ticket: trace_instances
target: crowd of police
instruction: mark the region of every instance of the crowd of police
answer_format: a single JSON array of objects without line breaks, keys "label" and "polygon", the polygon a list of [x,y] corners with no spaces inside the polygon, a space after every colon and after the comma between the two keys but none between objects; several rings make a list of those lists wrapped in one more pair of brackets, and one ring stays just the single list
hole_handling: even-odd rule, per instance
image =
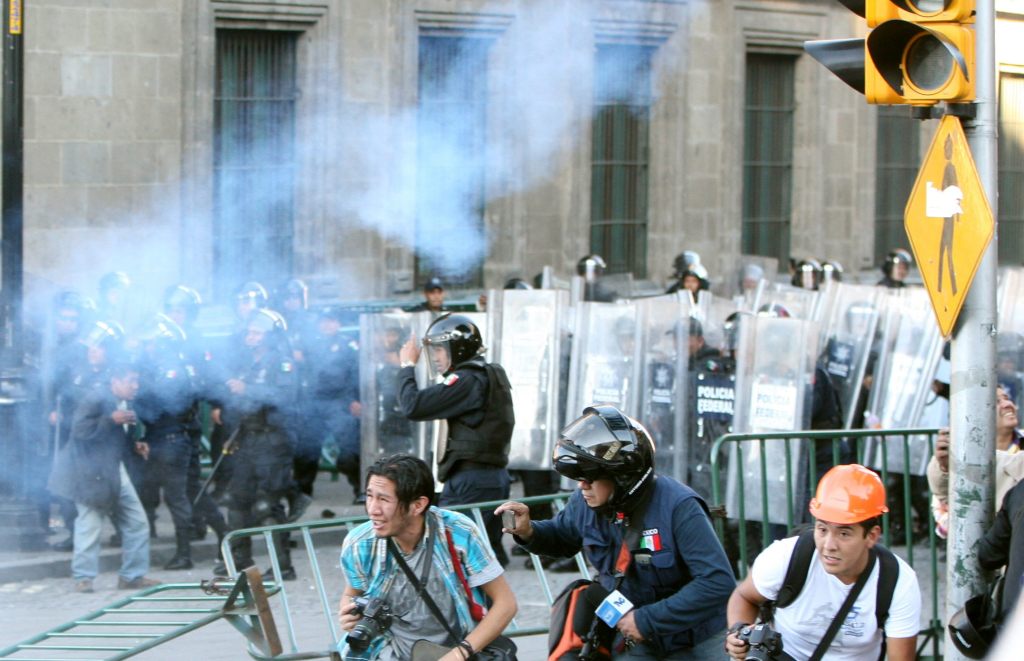
[{"label": "crowd of police", "polygon": [[[248,281],[235,292],[234,327],[225,333],[200,332],[196,325],[203,302],[196,290],[181,284],[166,289],[158,313],[141,321],[129,319],[127,302],[132,283],[127,275],[116,271],[101,278],[97,302],[77,291],[60,291],[55,297],[32,356],[39,361],[47,456],[56,458],[73,438],[75,411],[91,394],[109,387],[111,371],[129,363],[139,374],[139,391],[133,400],[128,435],[147,449],[144,455],[127,443],[121,460],[144,507],[154,536],[156,511],[162,497],[175,529],[176,552],[164,569],[191,569],[190,542],[204,538],[212,528],[219,541],[230,529],[297,520],[310,503],[324,439],[333,438],[337,451],[337,466],[359,495],[359,402],[356,339],[342,333],[343,311],[334,305],[310,311],[308,287],[299,279],[288,280],[272,297],[262,284]],[[39,513],[46,526],[55,500],[70,536],[54,546],[59,550],[74,550],[75,503],[49,494],[43,488],[50,463],[41,460],[37,477]],[[206,436],[216,468],[205,483],[200,474],[201,439]],[[238,567],[252,565],[248,539],[242,539],[231,549]],[[282,576],[294,577],[286,543],[280,546]],[[214,570],[224,572],[223,562]]]}]

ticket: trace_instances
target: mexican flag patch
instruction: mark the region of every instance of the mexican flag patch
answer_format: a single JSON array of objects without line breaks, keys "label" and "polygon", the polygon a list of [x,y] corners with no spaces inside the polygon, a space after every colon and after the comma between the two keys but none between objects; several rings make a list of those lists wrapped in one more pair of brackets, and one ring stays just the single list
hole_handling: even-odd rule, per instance
[{"label": "mexican flag patch", "polygon": [[658,529],[643,530],[640,548],[648,550],[652,552],[660,551],[662,548],[661,538]]}]

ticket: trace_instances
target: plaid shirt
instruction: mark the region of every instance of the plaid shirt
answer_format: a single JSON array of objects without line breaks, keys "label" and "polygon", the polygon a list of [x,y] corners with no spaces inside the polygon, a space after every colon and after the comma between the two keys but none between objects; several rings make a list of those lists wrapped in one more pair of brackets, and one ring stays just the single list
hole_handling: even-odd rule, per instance
[{"label": "plaid shirt", "polygon": [[[475,625],[471,617],[465,593],[454,568],[444,531],[448,530],[468,584],[473,590],[475,603],[484,604],[484,598],[480,587],[498,578],[503,572],[488,542],[471,519],[460,513],[432,507],[426,512],[436,526],[425,526],[425,530],[436,529],[440,533],[431,541],[435,544],[432,555],[433,570],[444,579],[444,583],[455,604],[460,627],[465,632],[471,631]],[[377,537],[369,520],[353,529],[344,539],[341,555],[341,566],[349,586],[369,596],[387,596],[396,577],[406,577],[387,551],[386,538]],[[376,658],[390,639],[390,632],[372,642],[368,658]],[[339,646],[343,656],[348,650],[343,640]]]}]

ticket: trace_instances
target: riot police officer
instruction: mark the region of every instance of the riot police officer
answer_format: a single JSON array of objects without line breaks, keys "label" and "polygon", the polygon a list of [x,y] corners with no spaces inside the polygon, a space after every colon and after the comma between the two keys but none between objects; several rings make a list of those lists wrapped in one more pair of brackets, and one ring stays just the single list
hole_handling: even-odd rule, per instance
[{"label": "riot police officer", "polygon": [[184,359],[181,350],[185,338],[184,331],[166,315],[159,314],[146,324],[138,335],[141,350],[140,371],[140,391],[135,403],[138,418],[145,426],[144,440],[149,452],[144,468],[144,492],[157,502],[161,491],[174,523],[176,547],[175,555],[163,568],[170,570],[192,569],[190,546],[192,535],[192,507],[187,488],[188,474],[194,443],[190,430],[195,417],[196,402],[195,371]]},{"label": "riot police officer", "polygon": [[[289,414],[293,407],[297,389],[295,370],[286,348],[286,323],[280,314],[262,307],[252,312],[247,323],[244,349],[235,358],[223,395],[225,424],[234,430],[231,440],[236,444],[233,471],[226,490],[229,528],[234,529],[286,522],[286,515],[283,501],[292,485],[292,440],[288,431]],[[231,548],[237,568],[244,568],[252,565],[251,540],[247,537],[236,540]],[[296,576],[287,546],[276,539],[282,576],[288,581]],[[224,568],[220,566],[214,570],[224,574]]]},{"label": "riot police officer", "polygon": [[666,294],[672,294],[682,290],[689,291],[692,296],[694,301],[698,300],[699,293],[709,289],[709,275],[707,270],[701,263],[695,263],[687,266],[684,270],[666,291]]},{"label": "riot police officer", "polygon": [[913,258],[907,250],[903,249],[893,249],[887,255],[881,266],[883,277],[876,285],[892,288],[902,288],[906,286],[905,279],[909,273],[909,269],[913,263]]},{"label": "riot police officer", "polygon": [[423,290],[424,296],[424,301],[409,309],[410,312],[429,311],[434,315],[439,315],[449,310],[445,305],[445,289],[442,280],[438,277],[434,276],[429,278],[424,284]]},{"label": "riot police officer", "polygon": [[[507,465],[514,420],[511,386],[501,365],[486,363],[482,356],[484,349],[481,333],[476,325],[466,316],[446,314],[435,320],[427,330],[423,341],[435,370],[444,377],[442,382],[420,390],[415,381],[415,366],[421,351],[412,338],[400,350],[401,368],[398,375],[399,407],[410,420],[447,420],[447,435],[444,446],[437,451],[438,478],[445,483],[439,504],[443,506],[487,501],[508,498],[510,481]],[[484,521],[493,549],[502,565],[507,565],[508,557],[501,543],[501,525],[492,513],[484,513]]]},{"label": "riot police officer", "polygon": [[577,274],[584,279],[584,301],[613,302],[616,298],[615,292],[609,289],[601,280],[607,267],[605,260],[599,254],[591,254],[583,257],[577,263]]},{"label": "riot police officer", "polygon": [[98,285],[98,293],[99,299],[98,306],[99,318],[125,325],[125,317],[128,292],[133,284],[130,278],[124,271],[114,271],[103,274]]},{"label": "riot police officer", "polygon": [[823,271],[822,266],[817,260],[811,259],[803,259],[796,263],[791,280],[793,286],[808,290],[818,290],[823,278]]}]

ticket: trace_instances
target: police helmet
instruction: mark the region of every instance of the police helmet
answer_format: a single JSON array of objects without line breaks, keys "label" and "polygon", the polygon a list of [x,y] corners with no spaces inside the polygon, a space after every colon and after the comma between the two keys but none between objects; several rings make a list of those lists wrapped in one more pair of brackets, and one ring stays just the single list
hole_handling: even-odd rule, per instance
[{"label": "police helmet", "polygon": [[844,270],[841,264],[835,260],[826,260],[821,262],[821,282],[841,282],[842,280]]},{"label": "police helmet", "polygon": [[777,302],[771,302],[763,305],[758,309],[758,316],[780,318],[787,318],[791,317],[789,310],[783,305]]},{"label": "police helmet", "polygon": [[165,290],[163,301],[163,307],[165,314],[173,310],[179,309],[184,311],[186,321],[190,323],[194,322],[198,314],[202,301],[200,294],[194,289],[185,285],[180,284],[169,287]]},{"label": "police helmet", "polygon": [[267,308],[261,308],[254,313],[248,321],[248,328],[260,331],[266,334],[278,333],[282,334],[287,331],[287,323],[283,316],[271,309]]},{"label": "police helmet", "polygon": [[99,290],[102,295],[114,289],[129,289],[132,283],[129,276],[124,271],[113,271],[105,274],[100,278],[99,285]]},{"label": "police helmet", "polygon": [[279,298],[282,305],[285,300],[297,298],[301,301],[301,309],[306,310],[308,307],[309,287],[303,280],[296,278],[291,278],[281,288],[279,292]]},{"label": "police helmet", "polygon": [[446,373],[449,373],[462,364],[480,355],[484,350],[482,336],[478,327],[467,316],[445,313],[436,319],[428,328],[423,338],[423,345],[443,346],[449,354],[450,363]]},{"label": "police helmet", "polygon": [[743,266],[740,272],[740,278],[739,285],[741,289],[745,289],[745,282],[749,280],[755,283],[764,278],[765,272],[763,267],[757,264],[749,263]]},{"label": "police helmet", "polygon": [[987,595],[976,595],[968,600],[951,618],[948,624],[950,638],[960,653],[971,659],[982,659],[987,655],[990,645],[996,636],[996,629],[993,619],[993,606]]},{"label": "police helmet", "polygon": [[82,343],[89,348],[115,349],[120,348],[124,340],[125,334],[123,327],[118,323],[114,321],[96,321],[82,339]]},{"label": "police helmet", "polygon": [[685,250],[678,254],[673,261],[673,274],[676,279],[681,279],[683,275],[691,265],[701,264],[701,257],[697,252],[690,250]]},{"label": "police helmet", "polygon": [[237,290],[235,296],[237,301],[241,301],[249,299],[254,301],[258,307],[265,307],[269,301],[269,296],[265,287],[258,282],[254,281],[247,281]]},{"label": "police helmet", "polygon": [[601,276],[607,267],[605,260],[599,254],[589,254],[580,259],[577,263],[577,274],[589,280]]},{"label": "police helmet", "polygon": [[647,430],[638,422],[611,405],[594,405],[584,409],[583,415],[562,429],[552,457],[555,470],[568,479],[591,481],[598,479],[611,480],[616,486],[608,505],[610,511],[629,511],[645,490],[646,486],[653,483],[655,444]]},{"label": "police helmet", "polygon": [[809,290],[817,290],[822,279],[822,265],[813,259],[804,259],[796,263],[791,283],[794,286]]},{"label": "police helmet", "polygon": [[518,277],[508,278],[502,289],[509,290],[531,290],[534,288],[523,279]]},{"label": "police helmet", "polygon": [[187,335],[182,328],[166,314],[157,313],[142,326],[135,335],[140,342],[153,342],[168,346],[179,344],[185,341]]},{"label": "police helmet", "polygon": [[891,250],[886,256],[881,267],[884,275],[891,278],[895,264],[904,263],[908,268],[913,265],[913,259],[911,255],[907,250],[901,248]]},{"label": "police helmet", "polygon": [[725,345],[726,350],[730,351],[734,351],[738,350],[739,334],[740,326],[744,317],[750,317],[751,313],[744,311],[736,311],[729,315],[726,319],[723,326]]}]

